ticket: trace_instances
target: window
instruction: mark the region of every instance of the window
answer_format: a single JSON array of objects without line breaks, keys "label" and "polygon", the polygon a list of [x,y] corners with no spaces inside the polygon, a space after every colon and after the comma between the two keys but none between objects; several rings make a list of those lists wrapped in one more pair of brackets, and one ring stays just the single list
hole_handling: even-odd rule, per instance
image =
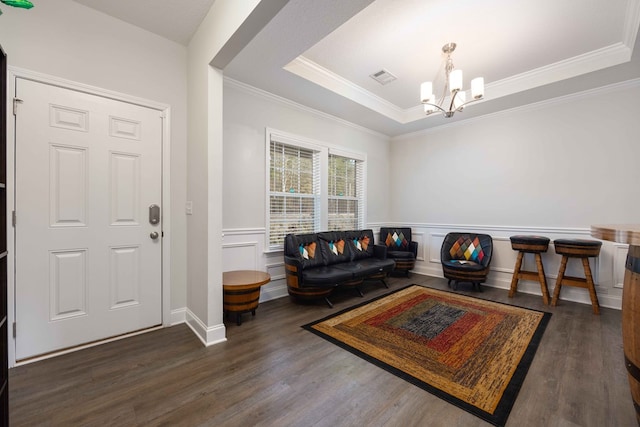
[{"label": "window", "polygon": [[317,224],[319,220],[318,204],[318,198],[320,194],[319,175],[319,153],[312,150],[289,145],[275,141],[270,142],[270,162],[269,209],[270,217],[269,242],[270,246],[283,244],[284,238],[288,233],[311,233],[318,228]]},{"label": "window", "polygon": [[364,195],[362,187],[363,179],[363,162],[356,159],[333,154],[329,153],[328,184],[328,230],[344,230],[357,229],[364,224],[362,202]]},{"label": "window", "polygon": [[364,187],[365,165],[364,156],[335,149],[291,135],[267,129],[267,181],[267,226],[268,244],[270,249],[281,249],[285,236],[290,233],[310,233],[325,230],[346,230],[363,228],[365,223],[365,191]]}]

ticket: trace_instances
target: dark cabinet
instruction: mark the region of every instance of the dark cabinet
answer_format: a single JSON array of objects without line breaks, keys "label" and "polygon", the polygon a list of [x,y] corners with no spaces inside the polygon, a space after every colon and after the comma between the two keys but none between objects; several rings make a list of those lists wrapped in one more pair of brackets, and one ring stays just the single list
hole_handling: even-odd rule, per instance
[{"label": "dark cabinet", "polygon": [[5,53],[0,46],[0,170],[0,426],[4,427],[9,425],[8,388],[8,329],[7,304],[7,243],[6,186],[6,123],[7,113],[6,109],[7,101],[7,66]]}]

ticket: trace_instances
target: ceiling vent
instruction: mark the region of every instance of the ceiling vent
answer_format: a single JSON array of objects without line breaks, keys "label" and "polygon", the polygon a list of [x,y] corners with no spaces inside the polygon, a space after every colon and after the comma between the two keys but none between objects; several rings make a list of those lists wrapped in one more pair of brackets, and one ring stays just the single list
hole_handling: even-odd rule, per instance
[{"label": "ceiling vent", "polygon": [[397,79],[398,78],[388,71],[384,69],[381,70],[369,76],[378,82],[383,85],[385,85]]}]

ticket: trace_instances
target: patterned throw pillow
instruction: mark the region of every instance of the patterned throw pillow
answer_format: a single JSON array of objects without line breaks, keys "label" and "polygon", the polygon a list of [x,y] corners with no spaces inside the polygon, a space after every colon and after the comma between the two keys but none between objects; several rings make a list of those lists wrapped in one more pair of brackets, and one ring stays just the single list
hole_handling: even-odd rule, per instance
[{"label": "patterned throw pillow", "polygon": [[477,236],[472,242],[469,236],[461,236],[452,246],[449,252],[453,259],[463,259],[481,263],[485,255],[483,249]]},{"label": "patterned throw pillow", "polygon": [[344,252],[344,248],[345,244],[344,240],[339,240],[335,242],[332,242],[334,241],[329,242],[329,248],[332,253],[337,256],[342,255]]},{"label": "patterned throw pillow", "polygon": [[387,247],[394,247],[399,248],[406,249],[409,243],[401,231],[399,235],[397,232],[392,233],[394,234],[388,233],[386,240],[385,238],[385,243]]},{"label": "patterned throw pillow", "polygon": [[315,257],[316,245],[315,241],[306,245],[302,244],[300,244],[299,249],[301,256],[305,259],[314,259]]},{"label": "patterned throw pillow", "polygon": [[365,236],[358,239],[358,238],[353,239],[353,243],[356,249],[360,251],[367,251],[367,250],[370,240],[368,236]]}]

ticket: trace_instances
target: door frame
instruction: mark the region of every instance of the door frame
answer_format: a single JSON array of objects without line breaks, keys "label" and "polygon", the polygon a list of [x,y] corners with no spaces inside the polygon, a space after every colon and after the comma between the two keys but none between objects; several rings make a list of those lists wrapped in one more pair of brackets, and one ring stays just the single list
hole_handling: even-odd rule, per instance
[{"label": "door frame", "polygon": [[[15,208],[16,193],[15,182],[15,156],[16,136],[15,121],[12,114],[13,110],[13,98],[16,92],[16,79],[20,78],[124,102],[158,110],[162,116],[162,194],[162,229],[163,237],[161,243],[161,269],[162,327],[171,326],[171,287],[170,250],[171,246],[170,217],[170,110],[170,105],[149,100],[118,92],[80,83],[57,77],[12,66],[8,66],[7,86],[7,219],[12,218],[12,212]],[[12,326],[16,319],[15,246],[16,242],[15,229],[12,225],[7,224],[8,270],[8,321]],[[123,338],[141,333],[136,332],[76,347],[72,350],[63,350],[17,363],[15,358],[16,340],[12,333],[9,333],[9,367],[21,365],[79,349],[94,346],[101,343]]]}]

